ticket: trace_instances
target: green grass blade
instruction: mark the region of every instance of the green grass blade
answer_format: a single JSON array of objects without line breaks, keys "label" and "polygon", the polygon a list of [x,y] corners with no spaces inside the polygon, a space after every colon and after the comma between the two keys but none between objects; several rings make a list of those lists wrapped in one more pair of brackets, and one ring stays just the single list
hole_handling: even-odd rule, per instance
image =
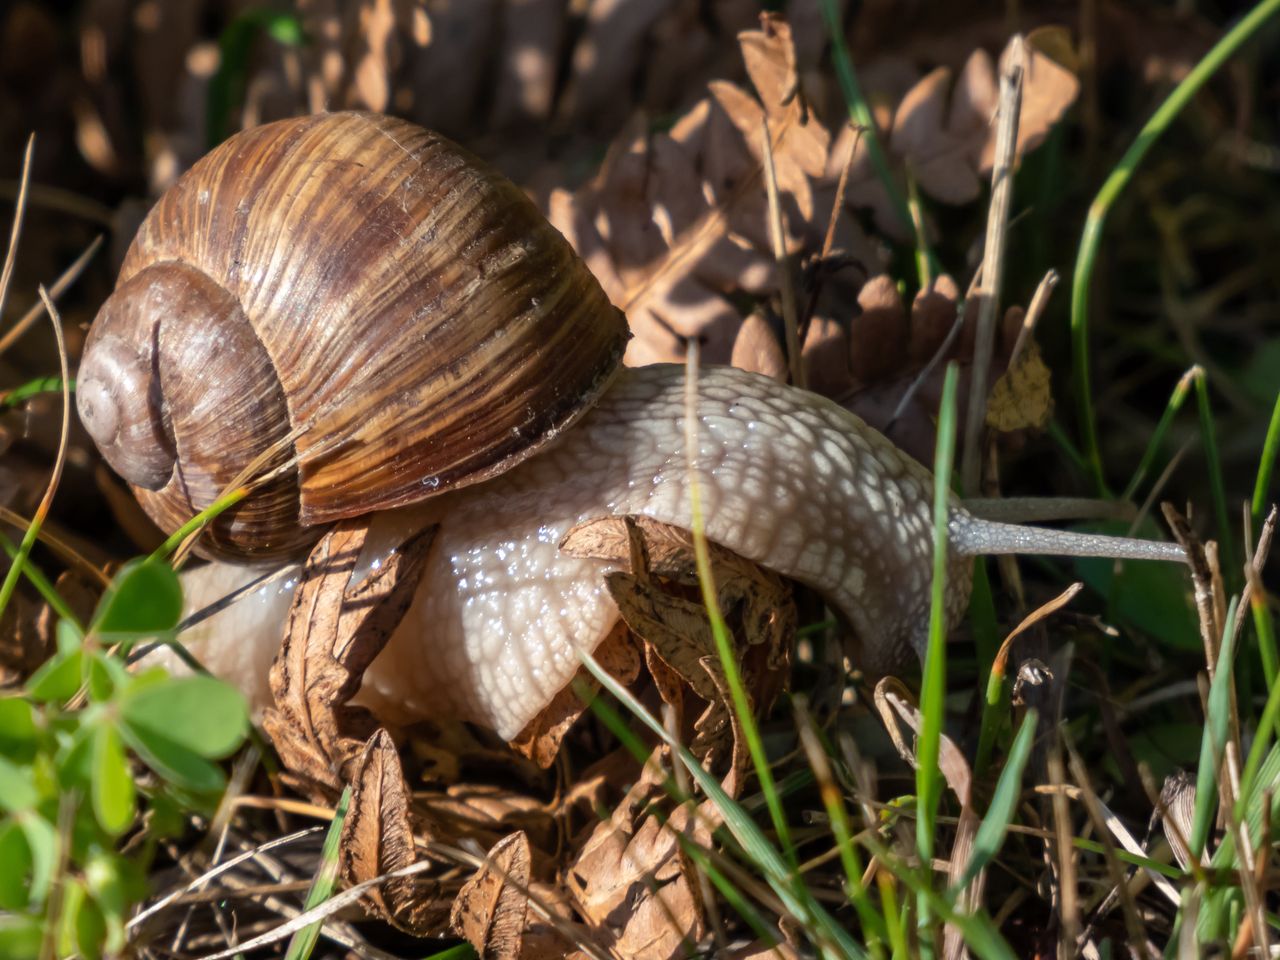
[{"label": "green grass blade", "polygon": [[1097,437],[1088,364],[1089,296],[1092,276],[1106,219],[1113,204],[1127,186],[1145,155],[1204,84],[1269,18],[1280,11],[1280,0],[1263,0],[1225,34],[1175,88],[1147,122],[1102,186],[1090,207],[1078,251],[1072,286],[1071,321],[1073,358],[1072,367],[1079,425],[1086,460],[1098,492],[1105,495],[1107,491]]},{"label": "green grass blade", "polygon": [[[0,400],[0,409],[12,408],[36,396],[48,394],[59,394],[63,392],[63,383],[60,376],[48,376],[34,379],[11,390],[5,392]],[[69,389],[74,391],[75,385],[73,380],[69,385]]]},{"label": "green grass blade", "polygon": [[[864,842],[888,871],[919,898],[927,900],[933,913],[947,924],[954,925],[960,932],[967,946],[983,960],[1012,960],[1016,955],[989,918],[981,912],[966,914],[958,912],[949,901],[922,881],[918,872],[904,864],[877,840],[870,837]],[[909,953],[904,953],[905,957],[914,957]]]},{"label": "green grass blade", "polygon": [[937,276],[941,271],[931,250],[893,176],[878,135],[875,119],[859,85],[843,32],[840,12],[835,0],[822,0],[821,7],[831,47],[833,63],[839,85],[851,119],[859,128],[874,170],[895,212],[905,227],[913,230],[915,246],[918,278],[923,287],[931,276]]},{"label": "green grass blade", "polygon": [[859,916],[863,929],[863,937],[871,954],[878,960],[884,956],[882,944],[887,935],[883,918],[876,910],[862,884],[863,865],[853,840],[854,832],[846,809],[841,791],[833,776],[827,747],[802,697],[795,698],[797,726],[802,746],[814,772],[819,791],[845,875],[846,893]]},{"label": "green grass blade", "polygon": [[1172,391],[1166,407],[1149,440],[1143,455],[1128,484],[1121,495],[1121,500],[1132,500],[1151,467],[1167,434],[1189,391],[1191,378],[1198,378],[1201,374],[1200,367],[1193,367],[1182,375]]},{"label": "green grass blade", "polygon": [[794,870],[798,865],[784,808],[779,796],[763,742],[755,721],[754,710],[742,679],[733,642],[719,606],[702,508],[701,485],[696,468],[698,446],[696,404],[697,351],[691,349],[686,372],[686,449],[691,528],[699,586],[720,662],[730,694],[732,706],[746,742],[756,775],[781,847]]},{"label": "green grass blade", "polygon": [[704,850],[682,833],[676,832],[674,836],[684,852],[708,878],[728,904],[747,924],[766,948],[776,947],[778,939],[763,916],[735,885],[716,865]]},{"label": "green grass blade", "polygon": [[580,650],[579,655],[587,669],[599,683],[669,747],[673,755],[684,765],[703,792],[716,806],[724,820],[725,827],[751,859],[787,909],[823,949],[823,956],[866,958],[867,954],[841,925],[825,910],[808,889],[802,878],[773,846],[745,810],[724,791],[720,784],[697,760],[640,702],[600,665],[588,651]]},{"label": "green grass blade", "polygon": [[[56,614],[61,618],[74,624],[79,632],[84,633],[84,628],[74,613],[40,569],[31,563],[29,559],[23,559],[22,572]],[[0,532],[0,548],[7,554],[11,561],[16,561],[18,554],[18,548],[8,536]]]},{"label": "green grass blade", "polygon": [[1215,517],[1223,552],[1223,575],[1229,586],[1240,577],[1231,524],[1228,513],[1221,458],[1219,452],[1208,390],[1207,377],[1202,371],[1195,379],[1201,434],[1208,466]]},{"label": "green grass blade", "polygon": [[[1280,658],[1277,653],[1274,623],[1266,594],[1259,585],[1251,596],[1251,611],[1256,633],[1259,653],[1268,690],[1273,691],[1280,677]],[[1275,731],[1280,735],[1280,724]]]},{"label": "green grass blade", "polygon": [[[957,367],[953,361],[946,369],[938,424],[935,460],[933,555],[933,575],[928,646],[926,651],[920,703],[922,726],[917,745],[916,787],[918,812],[916,827],[917,846],[925,885],[931,887],[931,861],[933,857],[938,803],[941,799],[943,778],[938,763],[945,706],[946,680],[946,615],[947,531],[950,513],[952,466],[955,452]],[[928,901],[922,897],[919,901],[919,925],[927,928],[929,921]]]},{"label": "green grass blade", "polygon": [[[344,790],[338,802],[333,820],[326,834],[322,849],[319,869],[305,900],[304,910],[309,910],[329,899],[334,892],[339,868],[339,851],[341,837],[350,802],[351,790],[349,785]],[[321,919],[298,931],[292,936],[284,960],[308,960],[318,940],[323,923]]]},{"label": "green grass blade", "polygon": [[445,949],[436,953],[431,954],[424,960],[476,960],[477,955],[471,944],[463,943]]},{"label": "green grass blade", "polygon": [[1213,821],[1217,798],[1217,782],[1229,729],[1230,694],[1232,683],[1234,625],[1238,610],[1238,598],[1233,597],[1229,608],[1215,672],[1210,689],[1207,706],[1208,721],[1202,739],[1197,778],[1195,803],[1190,834],[1188,841],[1192,858],[1199,860],[1205,848]]},{"label": "green grass blade", "polygon": [[1255,482],[1251,503],[1252,522],[1255,529],[1259,526],[1266,511],[1271,479],[1277,452],[1280,448],[1280,392],[1278,392],[1267,432]]},{"label": "green grass blade", "polygon": [[172,534],[149,556],[153,560],[163,560],[171,555],[187,538],[201,529],[221,514],[246,498],[252,490],[249,486],[242,486],[225,494],[212,504],[195,515]]},{"label": "green grass blade", "polygon": [[301,21],[295,14],[250,7],[234,18],[219,37],[219,66],[209,84],[206,96],[206,138],[208,148],[214,147],[229,135],[232,113],[244,98],[254,45],[260,36],[267,36],[284,47],[298,47],[305,41]]},{"label": "green grass blade", "polygon": [[1006,763],[1000,775],[986,814],[977,830],[971,856],[962,876],[951,892],[953,896],[967,887],[977,875],[999,852],[1016,809],[1022,787],[1022,776],[1034,741],[1038,718],[1035,710],[1028,710],[1012,746]]},{"label": "green grass blade", "polygon": [[988,682],[980,723],[979,742],[974,761],[974,775],[980,779],[984,776],[1005,720],[1007,699],[1003,668],[997,672],[995,662],[1000,646],[994,602],[985,558],[979,557],[974,560],[973,590],[970,602],[969,619],[974,636],[978,678],[987,675]]}]

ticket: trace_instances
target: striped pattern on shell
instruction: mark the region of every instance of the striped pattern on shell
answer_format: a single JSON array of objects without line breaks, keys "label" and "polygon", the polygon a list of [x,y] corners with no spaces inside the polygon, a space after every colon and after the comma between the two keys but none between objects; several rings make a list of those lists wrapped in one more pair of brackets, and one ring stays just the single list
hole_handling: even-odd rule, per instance
[{"label": "striped pattern on shell", "polygon": [[[273,558],[294,552],[317,534],[298,529],[415,501],[495,475],[527,457],[588,409],[617,371],[627,333],[624,319],[574,252],[517,187],[448,139],[391,117],[342,112],[281,121],[238,134],[206,156],[160,199],[143,224],[125,260],[117,287],[91,331],[81,380],[105,377],[93,360],[94,343],[124,340],[137,352],[140,372],[124,407],[150,407],[156,424],[132,430],[176,449],[176,465],[163,484],[150,483],[154,465],[132,477],[144,506],[168,530],[204,506],[253,459],[291,430],[297,437],[273,462],[296,458],[297,471],[259,492],[212,531],[212,552]],[[110,463],[129,476],[115,410],[90,422],[104,391],[92,381],[81,411]],[[248,319],[248,329],[227,334],[213,324]],[[157,418],[155,396],[165,397]]]}]

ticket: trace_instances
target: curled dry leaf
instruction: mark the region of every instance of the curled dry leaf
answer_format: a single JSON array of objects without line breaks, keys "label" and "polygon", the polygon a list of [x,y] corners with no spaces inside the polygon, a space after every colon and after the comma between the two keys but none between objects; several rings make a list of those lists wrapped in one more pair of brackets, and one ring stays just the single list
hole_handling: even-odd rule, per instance
[{"label": "curled dry leaf", "polygon": [[466,938],[480,956],[490,960],[518,960],[525,956],[523,941],[529,915],[529,887],[531,880],[531,855],[529,841],[523,832],[518,831],[503,838],[490,850],[481,869],[463,885],[453,903],[450,919],[452,929]]},{"label": "curled dry leaf", "polygon": [[[646,663],[661,698],[675,710],[681,734],[691,733],[690,750],[710,769],[727,769],[724,783],[732,794],[741,784],[747,757],[745,741],[732,705],[704,604],[697,598],[697,578],[690,533],[641,517],[592,519],[572,529],[561,547],[574,554],[630,563],[631,571],[607,574],[606,584],[624,622],[643,643]],[[785,686],[796,615],[788,590],[778,577],[724,549],[712,544],[712,569],[720,608],[735,631],[742,678],[757,712],[767,709]],[[697,718],[686,718],[687,692],[706,705]]]},{"label": "curled dry leaf", "polygon": [[777,291],[777,268],[769,247],[761,173],[762,131],[767,117],[772,135],[774,159],[793,248],[812,225],[815,212],[813,181],[825,172],[829,135],[803,106],[790,34],[784,22],[766,17],[765,29],[740,33],[743,58],[760,100],[727,81],[712,81],[708,97],[686,113],[667,134],[633,135],[614,145],[599,177],[572,196],[552,195],[550,216],[585,258],[615,303],[626,311],[634,334],[625,359],[631,365],[683,360],[685,339],[698,338],[706,363],[736,363],[773,375],[780,354],[759,329],[743,331],[743,315],[731,295],[762,296]]},{"label": "curled dry leaf", "polygon": [[[384,729],[378,729],[349,766],[353,793],[340,844],[341,867],[344,877],[354,885],[416,863],[415,833],[438,834],[423,818],[410,815],[410,794],[395,745]],[[372,914],[411,932],[425,934],[439,929],[447,914],[448,893],[439,880],[423,873],[387,881],[367,894],[362,902]]]},{"label": "curled dry leaf", "polygon": [[1196,789],[1194,777],[1185,770],[1178,770],[1165,779],[1160,793],[1163,832],[1176,858],[1183,869],[1188,869],[1192,858],[1187,838],[1191,835],[1194,812]]},{"label": "curled dry leaf", "polygon": [[[556,695],[509,745],[544,769],[550,767],[558,754],[561,743],[588,705],[578,694],[579,684],[594,694],[599,688],[599,683],[586,669],[581,669],[574,683],[567,684]],[[625,624],[620,622],[598,646],[593,655],[602,668],[624,685],[632,684],[640,673],[640,656]]]},{"label": "curled dry leaf", "polygon": [[381,650],[406,611],[418,583],[435,528],[428,528],[410,538],[384,563],[359,583],[350,583],[367,531],[359,521],[342,522],[317,543],[307,560],[289,612],[283,643],[270,672],[270,685],[275,704],[264,716],[264,726],[292,777],[313,795],[330,799],[350,778],[347,768],[378,727],[370,710],[348,704],[360,687],[365,670]]},{"label": "curled dry leaf", "polygon": [[510,787],[481,782],[458,783],[443,791],[420,790],[415,792],[415,810],[426,813],[440,836],[454,840],[465,837],[485,848],[491,847],[503,837],[518,830],[527,836],[534,849],[534,877],[544,878],[550,874],[549,864],[542,852],[554,850],[559,839],[558,827],[544,803],[538,798]]}]

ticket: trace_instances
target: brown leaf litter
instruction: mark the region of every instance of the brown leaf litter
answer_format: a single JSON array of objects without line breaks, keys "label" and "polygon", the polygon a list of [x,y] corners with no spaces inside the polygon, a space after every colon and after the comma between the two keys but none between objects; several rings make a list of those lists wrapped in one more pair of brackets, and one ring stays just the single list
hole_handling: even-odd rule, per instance
[{"label": "brown leaf litter", "polygon": [[[348,783],[354,790],[341,846],[341,874],[352,883],[365,882],[432,856],[440,869],[386,881],[363,901],[369,913],[419,934],[439,930],[446,919],[485,956],[536,958],[567,955],[575,937],[635,958],[674,958],[706,933],[698,879],[677,835],[706,847],[717,821],[710,803],[675,802],[666,795],[671,759],[660,745],[643,766],[620,751],[594,774],[589,768],[559,800],[546,801],[517,787],[458,781],[441,789],[411,791],[397,742],[368,710],[350,705],[365,669],[383,646],[406,609],[432,539],[430,529],[408,542],[392,561],[354,586],[349,582],[365,537],[358,524],[341,524],[322,539],[308,560],[271,677],[275,705],[263,721],[296,788],[326,804]],[[596,654],[616,678],[664,703],[685,740],[732,796],[740,790],[748,768],[745,744],[730,703],[704,612],[695,600],[697,579],[689,534],[640,518],[606,518],[581,524],[566,537],[565,550],[630,563],[629,572],[613,574],[608,585],[625,618]],[[721,605],[736,630],[745,680],[756,705],[767,708],[786,683],[795,614],[789,591],[779,579],[719,547],[713,549],[713,568]],[[596,686],[570,687],[510,745],[544,767],[552,765]],[[431,756],[435,776],[495,752],[454,737],[414,747],[421,730],[410,737],[408,760]],[[465,841],[491,851],[478,874],[456,868],[434,845],[445,837],[453,847]],[[558,923],[547,919],[547,903],[559,903]],[[529,891],[537,892],[538,919],[531,914]],[[615,808],[604,820],[595,815],[603,803]]]}]

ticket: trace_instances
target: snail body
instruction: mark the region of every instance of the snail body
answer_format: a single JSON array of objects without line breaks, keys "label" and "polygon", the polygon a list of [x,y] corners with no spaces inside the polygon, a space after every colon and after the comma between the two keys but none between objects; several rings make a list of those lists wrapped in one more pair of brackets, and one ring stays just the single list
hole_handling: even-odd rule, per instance
[{"label": "snail body", "polygon": [[[237,135],[194,166],[152,210],[126,258],[119,283],[90,332],[78,381],[80,415],[109,463],[130,481],[152,518],[171,531],[251,472],[271,479],[209,530],[208,552],[262,562],[297,556],[334,519],[371,514],[393,541],[428,523],[439,527],[414,605],[365,679],[364,695],[390,720],[447,714],[514,736],[578,670],[580,650],[592,650],[619,617],[602,584],[608,562],[567,556],[558,545],[574,524],[600,516],[634,514],[689,528],[691,476],[701,483],[707,537],[751,560],[817,589],[847,620],[865,666],[882,671],[925,644],[932,567],[932,475],[855,416],[825,398],[735,369],[703,369],[697,383],[698,452],[691,469],[685,454],[684,371],[665,365],[618,372],[627,327],[584,265],[518,189],[451,142],[401,121],[364,114],[335,114],[278,122]],[[952,501],[946,615],[953,624],[966,606],[974,553],[1037,552],[1180,559],[1179,547],[996,524],[976,518]],[[266,666],[277,647],[291,589],[274,586],[205,623],[189,644],[214,672],[233,678],[264,706]],[[188,602],[198,608],[254,576],[213,565],[186,576]]]},{"label": "snail body", "polygon": [[[546,450],[501,477],[373,520],[391,544],[428,523],[439,524],[416,599],[384,651],[366,673],[362,697],[387,721],[450,717],[473,721],[513,738],[570,679],[580,666],[579,650],[592,651],[620,616],[605,587],[604,574],[618,567],[608,561],[570,556],[558,548],[565,534],[581,521],[608,515],[642,515],[680,528],[691,526],[689,478],[700,483],[707,537],[752,561],[817,589],[848,623],[862,666],[877,673],[895,669],[927,643],[932,562],[932,474],[859,418],[828,399],[735,368],[705,368],[697,378],[698,454],[691,470],[684,448],[684,368],[659,365],[626,370],[582,421]],[[952,501],[946,604],[948,627],[963,615],[971,585],[974,553],[1013,552],[1182,558],[1178,546],[994,523],[971,516],[959,501]],[[266,706],[265,673],[281,636],[292,586],[272,585],[197,627],[189,642],[210,669],[237,678]],[[215,564],[194,572],[184,580],[192,609],[213,602],[253,577]],[[218,644],[217,637],[235,637],[236,645]]]}]

